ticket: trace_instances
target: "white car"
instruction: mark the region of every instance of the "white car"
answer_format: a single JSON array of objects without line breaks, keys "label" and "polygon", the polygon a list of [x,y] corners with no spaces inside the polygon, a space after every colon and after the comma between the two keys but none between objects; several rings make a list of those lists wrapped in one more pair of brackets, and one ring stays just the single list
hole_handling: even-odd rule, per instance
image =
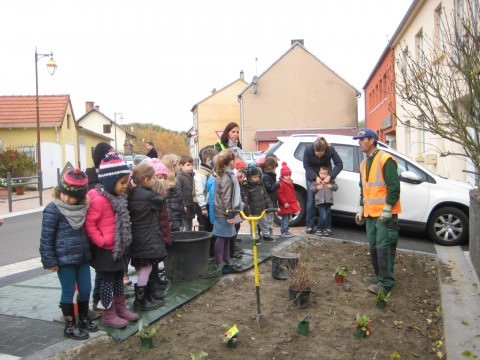
[{"label": "white car", "polygon": [[[469,221],[469,190],[473,188],[468,184],[446,179],[435,174],[384,144],[379,142],[378,147],[392,154],[398,162],[398,170],[401,182],[401,203],[402,211],[399,215],[399,224],[401,229],[427,232],[428,236],[436,243],[444,245],[457,245],[468,241]],[[359,205],[360,180],[359,165],[365,156],[359,149],[358,141],[349,136],[335,135],[319,135],[325,137],[329,143],[333,145],[343,162],[343,169],[336,179],[339,189],[334,195],[333,216],[353,219]],[[279,163],[286,161],[292,172],[292,177],[296,191],[297,197],[302,209],[292,220],[290,226],[303,225],[305,218],[306,184],[303,163],[303,156],[306,146],[314,142],[318,135],[294,135],[289,137],[279,137],[278,142],[265,152],[265,155],[274,154],[280,159]]]}]

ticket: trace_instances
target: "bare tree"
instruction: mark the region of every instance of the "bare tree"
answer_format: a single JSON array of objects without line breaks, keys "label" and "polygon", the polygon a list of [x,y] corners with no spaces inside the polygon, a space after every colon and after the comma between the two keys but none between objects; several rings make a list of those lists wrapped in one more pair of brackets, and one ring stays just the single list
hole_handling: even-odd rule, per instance
[{"label": "bare tree", "polygon": [[465,153],[442,152],[439,156],[458,155],[470,158],[475,169],[475,184],[479,186],[480,170],[480,147],[479,143],[480,131],[480,2],[476,0],[465,1],[465,8],[462,13],[444,14],[437,19],[438,31],[432,38],[424,37],[423,47],[417,47],[414,54],[405,46],[401,47],[402,55],[397,57],[396,62],[398,67],[396,83],[396,93],[400,100],[399,105],[403,110],[405,115],[397,120],[404,125],[431,133],[461,145]]}]

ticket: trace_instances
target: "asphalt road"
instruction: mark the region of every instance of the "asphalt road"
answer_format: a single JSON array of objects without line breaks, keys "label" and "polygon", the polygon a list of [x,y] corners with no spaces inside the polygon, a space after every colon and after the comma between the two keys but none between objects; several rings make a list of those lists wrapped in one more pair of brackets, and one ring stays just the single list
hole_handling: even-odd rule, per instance
[{"label": "asphalt road", "polygon": [[[0,229],[0,247],[1,251],[0,260],[0,266],[6,265],[38,257],[40,256],[38,251],[41,228],[42,212],[34,213],[16,216],[5,219],[4,225]],[[399,242],[399,248],[435,253],[435,249],[433,244],[425,235],[419,234],[405,233],[401,232]],[[367,242],[364,228],[355,225],[337,221],[333,223],[334,237],[339,239],[352,240],[366,243]]]}]

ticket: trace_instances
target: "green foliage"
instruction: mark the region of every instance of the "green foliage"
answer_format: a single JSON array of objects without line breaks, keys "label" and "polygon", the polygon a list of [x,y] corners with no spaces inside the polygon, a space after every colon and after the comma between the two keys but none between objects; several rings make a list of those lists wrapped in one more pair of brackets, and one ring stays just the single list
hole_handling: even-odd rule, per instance
[{"label": "green foliage", "polygon": [[348,273],[348,268],[345,266],[341,266],[343,265],[336,267],[335,275],[343,277],[346,277]]},{"label": "green foliage", "polygon": [[388,302],[388,300],[391,294],[391,292],[389,292],[385,294],[382,288],[380,288],[378,293],[374,298],[375,302],[378,303],[384,303]]},{"label": "green foliage", "polygon": [[152,326],[149,326],[145,327],[136,334],[138,337],[143,338],[150,338],[154,336],[157,332],[157,328]]},{"label": "green foliage", "polygon": [[10,172],[12,177],[19,177],[26,176],[34,174],[36,170],[36,166],[35,162],[24,153],[16,150],[8,150],[6,151],[0,152],[0,178],[7,178],[7,173]]}]

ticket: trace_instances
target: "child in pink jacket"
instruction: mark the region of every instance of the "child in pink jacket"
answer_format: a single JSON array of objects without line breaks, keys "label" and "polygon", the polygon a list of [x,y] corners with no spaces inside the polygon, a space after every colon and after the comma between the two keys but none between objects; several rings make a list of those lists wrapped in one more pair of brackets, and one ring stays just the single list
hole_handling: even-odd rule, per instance
[{"label": "child in pink jacket", "polygon": [[130,170],[125,162],[112,152],[107,154],[100,164],[98,176],[100,184],[88,192],[90,203],[85,222],[85,229],[92,243],[93,265],[97,272],[101,273],[100,298],[105,310],[102,315],[102,324],[115,328],[122,328],[127,326],[130,321],[136,321],[140,317],[126,308],[125,301],[123,279],[123,255],[130,245],[132,241],[129,212],[127,206],[127,194]]}]

